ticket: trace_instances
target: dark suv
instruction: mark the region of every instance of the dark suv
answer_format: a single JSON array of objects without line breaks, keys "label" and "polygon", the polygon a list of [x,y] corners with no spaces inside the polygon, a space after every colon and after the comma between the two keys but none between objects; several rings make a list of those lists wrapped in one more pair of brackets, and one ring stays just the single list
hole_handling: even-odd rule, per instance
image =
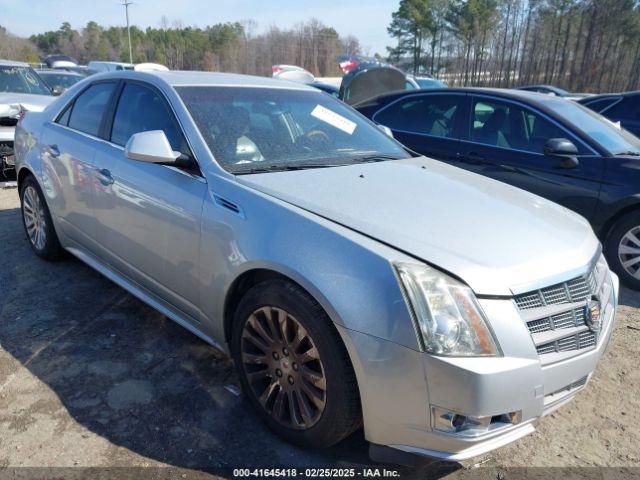
[{"label": "dark suv", "polygon": [[396,92],[378,97],[356,105],[357,109],[375,122],[390,128],[397,139],[416,152],[522,188],[570,208],[587,218],[603,243],[609,264],[627,285],[640,289],[640,140],[630,133],[617,127],[599,115],[575,102],[558,97],[517,90],[456,88],[443,90],[419,90]]}]

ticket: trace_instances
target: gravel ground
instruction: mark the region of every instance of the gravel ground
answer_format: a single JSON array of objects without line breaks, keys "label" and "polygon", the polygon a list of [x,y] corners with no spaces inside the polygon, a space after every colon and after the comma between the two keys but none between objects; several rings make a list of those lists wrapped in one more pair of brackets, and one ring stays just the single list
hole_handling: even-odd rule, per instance
[{"label": "gravel ground", "polygon": [[[91,472],[96,479],[106,471],[124,478],[129,471],[118,467],[172,467],[152,471],[174,478],[229,476],[232,468],[291,466],[380,468],[368,458],[368,448],[361,432],[336,447],[322,451],[305,451],[280,441],[264,427],[244,400],[233,391],[237,381],[229,360],[188,332],[167,319],[75,259],[69,258],[52,264],[40,260],[30,251],[20,222],[17,190],[0,190],[0,287],[0,479],[3,472],[13,478],[25,478],[37,471],[16,467],[75,467],[68,470],[47,470],[81,478],[88,472],[81,467],[109,467]],[[540,422],[535,433],[480,460],[483,466],[428,463],[417,469],[398,468],[403,477],[494,478],[511,467],[640,467],[640,293],[623,290],[614,337],[591,382],[571,403]],[[571,478],[594,478],[592,469],[572,470]],[[624,472],[640,477],[638,469]],[[140,470],[135,470],[132,478],[140,478]]]}]

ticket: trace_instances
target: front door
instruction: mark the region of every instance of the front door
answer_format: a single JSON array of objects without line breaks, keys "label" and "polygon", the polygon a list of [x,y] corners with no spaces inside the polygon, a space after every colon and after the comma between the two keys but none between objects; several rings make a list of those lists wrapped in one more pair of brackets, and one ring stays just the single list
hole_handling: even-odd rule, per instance
[{"label": "front door", "polygon": [[191,157],[191,152],[172,112],[159,92],[148,86],[136,83],[125,83],[116,108],[108,143],[96,153],[95,162],[99,175],[96,184],[95,212],[102,229],[102,240],[110,264],[147,290],[168,302],[196,322],[200,320],[199,303],[199,254],[202,205],[207,191],[206,182],[196,169],[185,169],[131,160],[124,156],[124,145],[133,134],[153,130],[163,130],[174,149]]},{"label": "front door", "polygon": [[[592,218],[598,200],[604,166],[603,159],[566,130],[541,113],[515,102],[491,97],[472,96],[468,135],[461,141],[460,155],[456,165],[523,189],[551,200],[575,211],[588,219]],[[561,159],[543,154],[544,145],[550,138],[567,138],[575,144],[579,151],[579,164],[573,168],[564,168]]]}]

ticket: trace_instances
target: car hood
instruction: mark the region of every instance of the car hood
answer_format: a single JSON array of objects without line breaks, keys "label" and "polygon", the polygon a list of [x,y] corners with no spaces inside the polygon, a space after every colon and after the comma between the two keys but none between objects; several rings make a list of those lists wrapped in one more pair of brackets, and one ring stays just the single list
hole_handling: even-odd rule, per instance
[{"label": "car hood", "polygon": [[589,264],[598,250],[599,242],[585,219],[563,207],[532,194],[491,179],[433,160],[422,157],[411,159],[338,167],[237,176],[238,181],[262,192],[336,222],[449,272],[466,282],[479,295],[512,295],[567,279],[568,275],[576,275]]},{"label": "car hood", "polygon": [[54,96],[30,94],[10,93],[0,93],[0,105],[5,104],[21,104],[26,111],[38,112],[42,111],[57,98]]}]

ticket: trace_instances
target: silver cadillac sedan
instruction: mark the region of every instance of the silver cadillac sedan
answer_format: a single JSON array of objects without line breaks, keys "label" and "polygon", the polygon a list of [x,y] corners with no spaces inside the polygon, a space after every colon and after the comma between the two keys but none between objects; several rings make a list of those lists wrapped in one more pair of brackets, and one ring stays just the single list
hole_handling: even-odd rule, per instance
[{"label": "silver cadillac sedan", "polygon": [[25,231],[35,253],[48,261],[67,251],[212,345],[232,354],[244,392],[269,427],[283,438],[302,446],[325,447],[339,442],[361,426],[372,445],[456,461],[479,455],[531,433],[537,420],[571,399],[589,380],[614,328],[619,283],[601,254],[600,244],[586,221],[569,210],[521,190],[412,153],[346,105],[313,88],[277,80],[225,74],[181,72],[116,72],[88,78],[71,88],[41,113],[28,113],[16,128],[16,162]]}]

